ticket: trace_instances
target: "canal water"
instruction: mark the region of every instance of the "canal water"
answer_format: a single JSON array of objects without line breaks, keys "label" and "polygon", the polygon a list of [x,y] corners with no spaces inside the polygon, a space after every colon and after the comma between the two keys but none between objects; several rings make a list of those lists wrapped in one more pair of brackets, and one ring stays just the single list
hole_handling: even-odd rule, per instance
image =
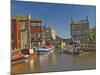
[{"label": "canal water", "polygon": [[35,56],[28,59],[25,59],[21,60],[18,62],[11,64],[11,73],[13,74],[17,74],[30,73],[34,73],[49,72],[63,71],[67,71],[82,70],[95,69],[96,67],[96,55],[95,53],[91,53],[87,54],[86,53],[79,55],[70,55],[62,53],[61,50],[56,50],[55,52],[46,54],[46,55]]}]

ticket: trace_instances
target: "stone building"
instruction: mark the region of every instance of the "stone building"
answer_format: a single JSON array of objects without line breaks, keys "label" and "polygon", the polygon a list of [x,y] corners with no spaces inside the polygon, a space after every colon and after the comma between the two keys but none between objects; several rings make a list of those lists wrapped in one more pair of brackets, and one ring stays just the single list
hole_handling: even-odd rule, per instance
[{"label": "stone building", "polygon": [[87,30],[89,30],[89,24],[88,17],[84,20],[79,21],[75,20],[71,20],[71,25],[70,23],[71,29],[71,35],[73,40],[84,42],[87,41],[87,32],[88,34]]},{"label": "stone building", "polygon": [[71,20],[71,25],[70,23],[71,27],[71,41],[72,43],[76,41],[79,41],[80,43],[80,50],[82,50],[88,52],[92,52],[93,50],[93,53],[96,49],[96,29],[91,29],[89,28],[89,24],[88,17],[84,20],[79,21],[73,20]]}]

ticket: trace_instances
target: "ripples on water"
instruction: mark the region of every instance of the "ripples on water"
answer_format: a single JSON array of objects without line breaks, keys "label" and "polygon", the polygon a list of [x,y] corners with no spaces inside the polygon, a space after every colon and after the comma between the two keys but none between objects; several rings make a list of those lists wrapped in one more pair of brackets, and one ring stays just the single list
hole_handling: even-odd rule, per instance
[{"label": "ripples on water", "polygon": [[44,72],[48,72],[61,71],[65,71],[78,70],[91,69],[95,69],[96,67],[96,58],[95,53],[84,55],[69,55],[62,53],[58,51],[59,52],[54,52],[47,55],[44,55],[32,57],[28,59],[24,59],[18,63],[14,64],[11,65],[11,72],[14,73],[31,73]]}]

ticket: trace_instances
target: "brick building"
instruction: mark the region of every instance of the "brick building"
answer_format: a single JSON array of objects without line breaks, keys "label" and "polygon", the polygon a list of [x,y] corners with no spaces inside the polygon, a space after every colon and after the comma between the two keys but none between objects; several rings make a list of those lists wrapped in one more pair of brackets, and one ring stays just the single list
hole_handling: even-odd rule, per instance
[{"label": "brick building", "polygon": [[[18,35],[20,36],[18,36],[20,44],[19,47],[21,49],[23,49],[28,46],[28,32],[29,28],[28,30],[29,20],[28,19],[29,15],[15,15],[11,17],[11,24],[12,22],[11,27],[12,25],[11,32],[12,36],[11,39],[14,39],[17,34],[16,33],[12,33],[18,31]],[[13,30],[16,29],[16,25],[15,27],[16,21],[20,22],[16,24],[18,25],[17,30]],[[11,44],[12,46],[13,49],[13,44]],[[15,42],[15,40],[12,41]]]},{"label": "brick building", "polygon": [[20,43],[21,45],[20,38],[20,22],[21,21],[12,19],[11,22],[11,47],[12,49],[16,48],[20,48]]}]

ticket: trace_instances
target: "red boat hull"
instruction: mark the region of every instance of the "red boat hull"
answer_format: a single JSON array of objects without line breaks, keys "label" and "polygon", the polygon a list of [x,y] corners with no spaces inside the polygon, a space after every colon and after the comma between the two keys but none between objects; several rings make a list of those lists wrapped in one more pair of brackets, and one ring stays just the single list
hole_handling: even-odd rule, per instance
[{"label": "red boat hull", "polygon": [[11,61],[19,60],[20,59],[24,58],[24,55],[21,55],[17,56],[13,56],[11,57]]},{"label": "red boat hull", "polygon": [[35,53],[27,54],[29,56],[33,56],[38,54],[38,52],[33,52]]}]

